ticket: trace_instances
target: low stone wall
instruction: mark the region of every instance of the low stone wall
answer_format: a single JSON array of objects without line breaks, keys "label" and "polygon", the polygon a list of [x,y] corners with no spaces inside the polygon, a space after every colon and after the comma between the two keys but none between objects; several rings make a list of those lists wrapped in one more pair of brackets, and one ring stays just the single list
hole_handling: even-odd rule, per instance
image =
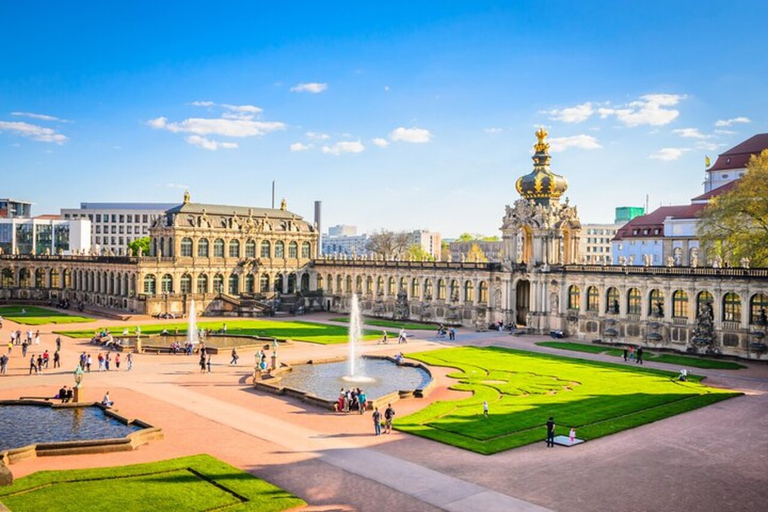
[{"label": "low stone wall", "polygon": [[[277,395],[290,396],[299,399],[304,402],[324,408],[335,411],[337,400],[329,400],[321,398],[310,392],[287,387],[280,386],[281,374],[292,371],[292,367],[285,363],[281,363],[280,367],[266,374],[254,373],[254,388]],[[425,387],[420,389],[395,391],[377,399],[367,401],[367,408],[381,407],[405,398],[422,398],[428,395],[436,386],[430,370],[425,364],[408,361],[402,361],[399,365],[423,369],[430,377],[430,381]],[[339,362],[347,359],[343,357],[316,360],[311,360],[304,364],[318,364]],[[363,356],[368,359],[385,359],[397,364],[395,358],[388,356],[372,356]]]},{"label": "low stone wall", "polygon": [[128,419],[96,402],[89,402],[56,404],[44,401],[32,400],[2,400],[0,405],[24,405],[47,406],[55,408],[97,407],[103,410],[106,415],[126,425],[135,425],[143,428],[122,438],[117,438],[41,443],[29,445],[0,452],[0,462],[7,465],[26,459],[44,456],[73,455],[130,451],[152,440],[159,440],[163,438],[162,430],[138,419]]}]

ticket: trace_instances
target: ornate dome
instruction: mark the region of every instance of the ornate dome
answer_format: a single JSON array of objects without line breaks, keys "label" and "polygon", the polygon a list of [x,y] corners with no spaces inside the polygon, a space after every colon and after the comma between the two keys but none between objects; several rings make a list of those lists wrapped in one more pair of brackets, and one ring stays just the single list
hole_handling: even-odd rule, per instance
[{"label": "ornate dome", "polygon": [[526,199],[533,200],[538,204],[548,205],[552,202],[557,203],[567,188],[567,180],[562,176],[552,173],[549,168],[550,156],[548,152],[549,144],[545,142],[548,132],[541,127],[536,133],[538,141],[534,146],[535,152],[533,157],[534,163],[534,169],[530,174],[517,178],[516,187],[519,194]]}]

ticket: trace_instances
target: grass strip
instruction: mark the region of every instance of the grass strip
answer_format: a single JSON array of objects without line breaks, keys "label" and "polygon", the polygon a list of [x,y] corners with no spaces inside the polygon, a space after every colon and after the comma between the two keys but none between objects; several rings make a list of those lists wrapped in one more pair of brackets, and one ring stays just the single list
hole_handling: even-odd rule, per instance
[{"label": "grass strip", "polygon": [[14,305],[0,306],[0,316],[6,319],[20,324],[29,325],[59,324],[92,322],[94,319],[89,317],[70,315],[57,310],[34,306]]}]

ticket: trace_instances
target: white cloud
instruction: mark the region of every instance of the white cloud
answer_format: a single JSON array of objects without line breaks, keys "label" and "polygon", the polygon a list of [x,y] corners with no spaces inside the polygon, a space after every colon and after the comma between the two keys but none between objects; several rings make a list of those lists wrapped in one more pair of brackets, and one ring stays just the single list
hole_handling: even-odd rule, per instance
[{"label": "white cloud", "polygon": [[390,143],[386,139],[382,138],[374,138],[372,141],[373,144],[379,147],[383,148],[387,147]]},{"label": "white cloud", "polygon": [[59,144],[63,144],[67,140],[67,137],[53,129],[37,125],[24,122],[14,122],[0,121],[0,132],[5,131],[9,131],[17,135],[25,137],[29,137],[35,140],[45,142],[53,142]]},{"label": "white cloud", "polygon": [[702,133],[696,128],[684,128],[680,129],[674,129],[673,133],[677,134],[684,138],[705,139],[711,138],[711,136]]},{"label": "white cloud", "polygon": [[200,147],[204,149],[215,151],[219,149],[234,149],[239,147],[237,143],[227,142],[221,142],[213,140],[208,139],[197,135],[191,135],[186,138],[186,141],[190,144]]},{"label": "white cloud", "polygon": [[313,147],[310,143],[310,145],[306,145],[300,142],[297,142],[290,145],[290,151],[293,152],[297,152],[306,151],[312,148]]},{"label": "white cloud", "polygon": [[327,134],[318,132],[314,132],[310,131],[311,132],[306,132],[306,137],[311,140],[327,140],[331,137]]},{"label": "white cloud", "polygon": [[715,129],[714,132],[719,134],[726,135],[733,135],[737,133],[736,131],[730,130],[719,129]]},{"label": "white cloud", "polygon": [[193,106],[204,107],[210,107],[215,105],[215,103],[211,101],[194,101],[189,104]]},{"label": "white cloud", "polygon": [[489,128],[484,128],[484,132],[489,134],[493,134],[500,133],[503,131],[503,128],[493,127],[487,127]]},{"label": "white cloud", "polygon": [[696,148],[711,151],[715,151],[720,148],[725,146],[724,144],[720,144],[706,141],[701,141],[701,140],[696,142]]},{"label": "white cloud", "polygon": [[567,123],[580,123],[585,121],[594,114],[595,110],[593,104],[589,102],[578,105],[561,109],[553,109],[542,112],[549,114],[550,119],[560,121]]},{"label": "white cloud", "polygon": [[581,134],[573,136],[547,139],[550,145],[550,148],[553,153],[565,151],[569,148],[577,148],[591,150],[602,148],[596,138],[590,135]]},{"label": "white cloud", "polygon": [[159,117],[146,123],[154,129],[164,129],[174,133],[190,133],[198,135],[216,135],[230,137],[241,137],[260,136],[271,132],[285,129],[285,124],[281,122],[272,122],[256,121],[246,118],[236,118],[232,119],[222,118],[190,118],[178,123],[169,123],[166,117]]},{"label": "white cloud", "polygon": [[358,153],[363,152],[365,148],[361,142],[357,141],[341,141],[343,142],[338,142],[330,146],[323,146],[322,152],[326,154],[332,154],[337,156],[343,153]]},{"label": "white cloud", "polygon": [[244,113],[251,114],[257,114],[262,113],[263,109],[259,107],[251,105],[240,105],[222,104],[221,106],[231,111]]},{"label": "white cloud", "polygon": [[715,126],[720,127],[724,127],[731,126],[738,123],[750,123],[751,121],[748,117],[740,116],[735,118],[724,120],[718,120],[715,124]]},{"label": "white cloud", "polygon": [[598,109],[598,114],[604,119],[613,115],[622,123],[629,127],[644,125],[650,125],[657,126],[669,124],[679,116],[679,110],[668,108],[677,104],[686,97],[685,95],[667,94],[649,94],[618,108],[602,107]]},{"label": "white cloud", "polygon": [[328,87],[327,83],[309,82],[311,83],[300,83],[291,88],[289,91],[299,93],[304,92],[308,92],[313,94],[317,94],[325,91]]},{"label": "white cloud", "polygon": [[649,158],[661,160],[666,161],[672,161],[677,160],[686,152],[691,150],[688,148],[664,148],[650,155]]},{"label": "white cloud", "polygon": [[16,116],[26,117],[40,120],[45,121],[49,121],[70,123],[73,122],[68,120],[49,115],[26,112],[11,112],[11,115]]},{"label": "white cloud", "polygon": [[394,142],[401,141],[411,143],[426,143],[430,141],[433,135],[426,129],[411,127],[413,128],[398,127],[390,133],[390,140]]}]

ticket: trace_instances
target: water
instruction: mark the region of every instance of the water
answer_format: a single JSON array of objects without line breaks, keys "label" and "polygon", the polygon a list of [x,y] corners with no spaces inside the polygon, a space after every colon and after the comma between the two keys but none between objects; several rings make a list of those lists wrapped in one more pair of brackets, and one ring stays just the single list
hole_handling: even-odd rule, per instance
[{"label": "water", "polygon": [[191,299],[190,304],[190,309],[188,317],[188,339],[186,340],[194,344],[199,343],[198,335],[198,331],[196,323],[196,314],[195,303],[194,299]]},{"label": "water", "polygon": [[122,438],[131,433],[141,429],[141,426],[125,425],[118,421],[105,415],[99,407],[52,408],[47,406],[25,405],[1,405],[0,410],[0,451],[16,448],[38,443],[99,439]]},{"label": "water", "polygon": [[349,357],[348,362],[349,363],[348,374],[353,380],[357,377],[364,377],[361,366],[362,361],[358,359],[356,352],[357,343],[362,339],[362,318],[357,294],[353,294],[351,304],[348,332]]},{"label": "water", "polygon": [[328,363],[296,365],[291,372],[287,372],[281,375],[282,379],[278,385],[312,393],[321,398],[329,400],[336,400],[339,395],[340,388],[361,387],[366,393],[369,399],[376,399],[395,391],[422,389],[430,382],[431,376],[424,369],[405,366],[399,366],[389,360],[377,359],[367,359],[365,369],[370,382],[363,384],[350,386],[344,375],[348,362],[344,361]]}]

